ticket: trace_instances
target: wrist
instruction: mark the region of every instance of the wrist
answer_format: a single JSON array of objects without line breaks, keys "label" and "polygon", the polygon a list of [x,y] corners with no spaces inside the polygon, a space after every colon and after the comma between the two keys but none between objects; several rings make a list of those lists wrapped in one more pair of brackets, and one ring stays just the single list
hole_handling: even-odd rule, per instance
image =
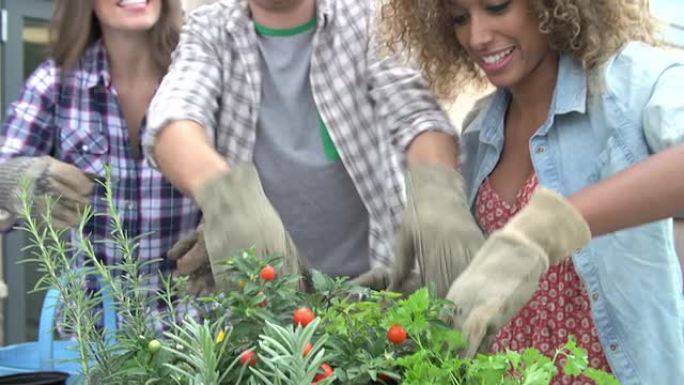
[{"label": "wrist", "polygon": [[195,200],[203,188],[206,184],[216,180],[222,176],[230,172],[230,168],[225,161],[221,160],[220,162],[216,162],[201,169],[197,172],[195,177],[188,180],[188,192]]},{"label": "wrist", "polygon": [[455,137],[445,132],[433,131],[428,131],[420,134],[412,141],[407,150],[407,158],[409,166],[430,165],[440,165],[456,169],[458,166],[458,145]]},{"label": "wrist", "polygon": [[551,264],[556,263],[587,245],[591,239],[591,234],[588,224],[577,209],[563,196],[543,186],[539,186],[527,206],[511,219],[511,220],[503,229],[520,234],[543,249],[549,257]]}]

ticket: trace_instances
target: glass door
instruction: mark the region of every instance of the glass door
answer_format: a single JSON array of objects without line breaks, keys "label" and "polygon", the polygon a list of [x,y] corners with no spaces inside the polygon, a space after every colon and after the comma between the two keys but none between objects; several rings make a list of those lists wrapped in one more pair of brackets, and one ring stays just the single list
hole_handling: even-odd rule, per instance
[{"label": "glass door", "polygon": [[[1,29],[2,45],[0,87],[2,91],[1,100],[3,120],[9,104],[17,98],[24,81],[47,55],[49,23],[52,14],[53,0],[3,0],[2,5],[2,24]],[[42,300],[42,294],[28,294],[35,284],[38,274],[34,265],[16,263],[23,258],[23,248],[27,239],[23,234],[14,230],[2,236],[2,251],[1,260],[4,279],[8,287],[9,295],[4,304],[4,340],[0,343],[11,344],[35,339]]]}]

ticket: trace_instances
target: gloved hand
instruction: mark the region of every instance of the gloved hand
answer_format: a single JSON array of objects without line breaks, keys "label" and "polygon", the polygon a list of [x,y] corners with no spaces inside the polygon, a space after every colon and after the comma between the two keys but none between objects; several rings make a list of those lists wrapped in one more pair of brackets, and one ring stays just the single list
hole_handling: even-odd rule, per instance
[{"label": "gloved hand", "polygon": [[176,267],[176,273],[182,276],[188,276],[188,290],[191,295],[206,295],[214,290],[215,284],[212,272],[209,263],[209,259],[203,236],[202,224],[193,233],[177,242],[167,253],[169,259],[177,262]]},{"label": "gloved hand", "polygon": [[[420,286],[435,285],[437,296],[445,296],[451,284],[467,266],[484,241],[482,233],[468,208],[462,177],[457,170],[443,165],[421,165],[410,168],[406,177],[407,201],[402,225],[400,229],[395,260],[390,269],[388,290],[401,292],[412,285],[406,283],[411,279],[411,272],[417,259],[420,271]],[[371,286],[381,287],[384,276],[376,275],[380,279]]]},{"label": "gloved hand", "polygon": [[20,157],[8,160],[0,165],[0,206],[14,216],[20,216],[22,208],[19,196],[24,178],[28,179],[31,185],[30,190],[33,201],[33,215],[37,218],[43,218],[47,211],[46,197],[55,201],[52,212],[52,226],[57,229],[64,229],[72,227],[78,224],[80,220],[80,214],[90,201],[90,196],[94,189],[94,180],[78,168],[49,156],[39,157]]},{"label": "gloved hand", "polygon": [[[251,165],[234,165],[229,172],[204,184],[197,195],[196,199],[202,211],[204,220],[202,236],[197,238],[197,244],[189,249],[192,252],[178,258],[178,266],[183,266],[183,272],[187,274],[197,274],[197,278],[207,277],[197,270],[209,262],[214,280],[220,289],[226,289],[225,281],[221,276],[225,270],[223,263],[240,250],[255,247],[259,256],[284,257],[282,270],[284,274],[307,275],[308,270],[305,263],[299,256],[296,249],[279,216],[266,197],[258,177],[256,168]],[[202,248],[200,239],[204,244]]]},{"label": "gloved hand", "polygon": [[530,299],[537,290],[540,279],[549,266],[562,260],[586,245],[592,239],[589,226],[579,212],[560,195],[540,185],[527,206],[511,219],[508,224],[490,236],[468,267],[452,285],[447,296],[456,305],[453,321],[455,327],[463,331],[469,346],[466,355],[473,356],[480,350],[488,349],[497,332],[510,321]]},{"label": "gloved hand", "polygon": [[[373,290],[386,290],[390,285],[390,271],[388,267],[381,266],[374,268],[363,274],[351,280],[350,282],[357,285],[369,288]],[[408,296],[417,290],[422,287],[420,275],[417,272],[411,271],[406,279],[402,280],[402,285],[397,289],[394,290],[406,296]]]}]

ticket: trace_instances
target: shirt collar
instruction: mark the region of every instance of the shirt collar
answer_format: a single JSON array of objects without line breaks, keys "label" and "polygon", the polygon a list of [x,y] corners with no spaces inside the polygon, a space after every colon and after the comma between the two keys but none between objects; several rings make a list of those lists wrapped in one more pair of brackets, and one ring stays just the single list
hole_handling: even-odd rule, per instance
[{"label": "shirt collar", "polygon": [[586,113],[587,89],[587,74],[581,63],[568,54],[562,54],[559,63],[559,73],[554,95],[554,101],[553,114],[558,115],[574,112]]},{"label": "shirt collar", "polygon": [[[587,73],[579,62],[568,54],[562,54],[559,60],[559,71],[550,112],[552,116],[561,115],[573,112],[585,113],[587,97]],[[480,136],[481,141],[489,143],[497,143],[496,139],[503,134],[505,113],[510,100],[510,92],[506,89],[500,88],[496,92],[482,121]],[[543,127],[539,134],[545,134],[551,125]]]}]

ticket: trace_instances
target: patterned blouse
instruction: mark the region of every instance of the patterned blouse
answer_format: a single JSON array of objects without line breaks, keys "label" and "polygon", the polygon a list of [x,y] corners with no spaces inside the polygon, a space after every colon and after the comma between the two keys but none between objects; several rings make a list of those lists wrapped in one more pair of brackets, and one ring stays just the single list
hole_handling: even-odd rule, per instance
[{"label": "patterned blouse", "polygon": [[[542,278],[539,288],[532,298],[510,322],[498,332],[493,348],[494,352],[508,350],[519,351],[529,347],[535,347],[547,356],[553,356],[557,348],[565,344],[569,336],[575,336],[577,343],[588,351],[590,367],[611,372],[592,319],[590,300],[570,258],[561,263],[551,266]],[[477,218],[482,228],[490,233],[502,227],[523,207],[527,204],[539,182],[537,176],[533,173],[518,192],[513,203],[503,200],[494,189],[488,178],[480,187],[476,202]],[[581,377],[558,376],[553,380],[552,385],[593,385],[594,381]],[[559,371],[565,361],[560,359]]]}]

